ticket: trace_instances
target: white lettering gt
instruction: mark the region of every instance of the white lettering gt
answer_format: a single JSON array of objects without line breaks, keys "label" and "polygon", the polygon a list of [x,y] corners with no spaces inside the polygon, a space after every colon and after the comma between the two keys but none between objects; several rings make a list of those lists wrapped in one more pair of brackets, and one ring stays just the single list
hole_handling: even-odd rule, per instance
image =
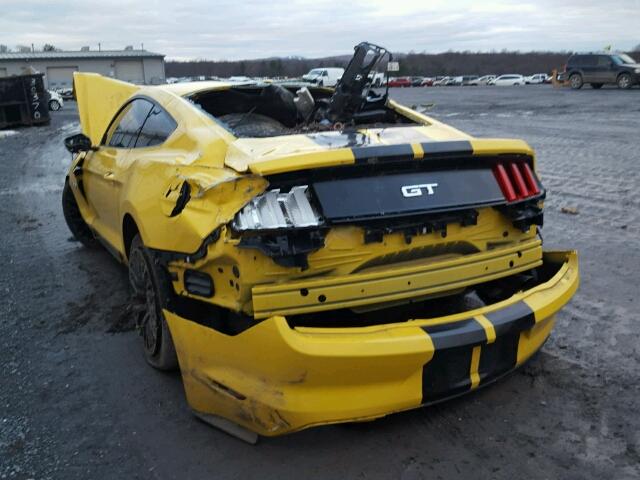
[{"label": "white lettering gt", "polygon": [[410,185],[401,187],[402,193],[404,197],[414,197],[423,195],[423,190],[427,190],[427,195],[434,195],[434,189],[439,185],[436,183],[430,183],[428,184]]}]

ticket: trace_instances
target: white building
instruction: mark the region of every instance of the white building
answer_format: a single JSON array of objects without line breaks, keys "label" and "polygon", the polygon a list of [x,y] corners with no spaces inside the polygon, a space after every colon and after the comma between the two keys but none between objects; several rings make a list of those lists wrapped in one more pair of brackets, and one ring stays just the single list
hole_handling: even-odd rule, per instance
[{"label": "white building", "polygon": [[143,50],[134,50],[130,48],[118,51],[91,51],[85,48],[81,51],[21,52],[12,52],[0,53],[0,77],[18,75],[29,73],[33,70],[45,74],[45,86],[49,89],[58,89],[72,86],[73,71],[92,72],[137,84],[158,84],[165,83],[164,55]]}]

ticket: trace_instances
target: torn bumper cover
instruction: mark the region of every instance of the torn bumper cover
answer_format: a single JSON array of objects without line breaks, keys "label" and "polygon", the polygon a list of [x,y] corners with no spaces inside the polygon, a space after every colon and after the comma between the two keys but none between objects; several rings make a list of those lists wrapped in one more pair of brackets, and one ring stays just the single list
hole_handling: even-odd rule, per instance
[{"label": "torn bumper cover", "polygon": [[206,326],[165,311],[178,355],[188,401],[194,411],[227,419],[261,435],[273,436],[317,425],[371,419],[433,403],[462,394],[489,383],[519,366],[543,345],[555,323],[555,313],[567,303],[577,289],[579,280],[577,252],[545,252],[538,284],[503,301],[473,310],[443,317],[356,328],[329,328],[291,327],[283,316],[272,316],[236,336],[228,336]]}]

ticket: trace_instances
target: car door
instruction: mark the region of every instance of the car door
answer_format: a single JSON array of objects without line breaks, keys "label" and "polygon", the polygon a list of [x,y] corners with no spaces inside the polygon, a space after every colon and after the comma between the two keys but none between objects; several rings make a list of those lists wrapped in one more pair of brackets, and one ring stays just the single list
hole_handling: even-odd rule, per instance
[{"label": "car door", "polygon": [[582,57],[581,56],[580,67],[583,77],[583,81],[586,83],[598,82],[598,72],[597,74],[598,66],[598,60],[596,55],[586,55]]},{"label": "car door", "polygon": [[617,75],[616,74],[616,67],[612,60],[610,56],[606,55],[599,55],[597,59],[597,70],[596,77],[598,83],[615,83]]},{"label": "car door", "polygon": [[127,167],[131,151],[135,147],[138,136],[148,116],[154,105],[149,100],[139,98],[130,102],[116,115],[103,138],[101,145],[86,160],[83,167],[83,181],[88,203],[93,207],[96,217],[93,227],[102,238],[115,249],[120,249],[121,237],[121,227],[119,207],[123,176],[123,170]]}]

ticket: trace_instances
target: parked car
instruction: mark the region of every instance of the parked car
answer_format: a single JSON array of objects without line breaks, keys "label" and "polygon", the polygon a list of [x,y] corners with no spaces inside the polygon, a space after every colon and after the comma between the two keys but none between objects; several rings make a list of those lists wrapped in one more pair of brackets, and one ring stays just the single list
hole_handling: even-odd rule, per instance
[{"label": "parked car", "polygon": [[434,80],[433,85],[434,86],[444,86],[449,81],[450,77],[446,76],[442,77],[436,77],[436,80]]},{"label": "parked car", "polygon": [[423,85],[422,84],[423,79],[424,81],[424,77],[420,76],[412,76],[411,78],[410,76],[411,84],[411,85],[415,87]]},{"label": "parked car", "polygon": [[574,54],[568,60],[565,71],[558,75],[558,80],[563,81],[568,80],[572,89],[580,89],[585,83],[589,83],[593,89],[598,89],[607,84],[615,84],[622,89],[627,89],[640,83],[640,64],[630,56],[623,53],[609,54],[591,54]]},{"label": "parked car", "polygon": [[[235,83],[250,83],[253,81],[250,77],[244,76],[232,76],[227,79],[228,82]],[[208,79],[204,76],[201,76],[196,78],[192,78],[192,81],[205,81]]]},{"label": "parked car", "polygon": [[462,85],[465,86],[470,86],[474,84],[472,82],[476,81],[479,77],[476,75],[468,75],[462,77]]},{"label": "parked car", "polygon": [[517,86],[525,84],[525,80],[522,75],[514,74],[507,74],[505,75],[500,75],[494,80],[489,84],[499,86]]},{"label": "parked car", "polygon": [[74,99],[73,92],[73,88],[72,88],[66,87],[68,88],[62,88],[54,90],[61,96],[63,100],[72,100]]},{"label": "parked car", "polygon": [[421,86],[430,87],[434,85],[434,83],[435,79],[430,77],[425,77],[421,83]]},{"label": "parked car", "polygon": [[373,87],[380,87],[385,85],[386,83],[386,74],[383,72],[374,72],[376,71],[369,73],[368,77],[370,80]]},{"label": "parked car", "polygon": [[344,72],[344,68],[316,68],[311,70],[301,78],[305,81],[319,86],[330,87],[335,86],[342,76]]},{"label": "parked car", "polygon": [[539,74],[534,74],[530,76],[525,77],[525,83],[528,84],[540,84],[547,83],[549,79],[549,75],[545,73],[537,73]]},{"label": "parked car", "polygon": [[[538,229],[542,225],[545,190],[536,173],[533,149],[522,140],[475,138],[370,91],[369,64],[358,62],[336,91],[314,85],[197,83],[152,86],[134,85],[90,73],[73,73],[82,132],[64,139],[73,156],[62,190],[63,215],[74,237],[88,248],[103,246],[128,268],[132,294],[129,312],[141,336],[141,349],[149,365],[164,371],[180,368],[188,402],[198,418],[254,443],[258,434],[274,436],[322,424],[368,420],[446,400],[488,385],[521,366],[543,346],[554,326],[556,313],[571,299],[579,284],[576,252],[544,251]],[[366,43],[356,46],[355,59],[372,52],[371,65],[382,61],[385,49]]]},{"label": "parked car", "polygon": [[64,104],[64,101],[61,95],[57,92],[52,90],[48,90],[49,96],[48,106],[49,110],[53,111],[57,111],[63,108]]},{"label": "parked car", "polygon": [[496,75],[484,75],[469,82],[469,85],[475,86],[486,85],[488,84],[496,78]]},{"label": "parked car", "polygon": [[391,87],[410,87],[412,86],[412,82],[410,77],[398,77],[390,79],[389,78],[388,86]]}]

